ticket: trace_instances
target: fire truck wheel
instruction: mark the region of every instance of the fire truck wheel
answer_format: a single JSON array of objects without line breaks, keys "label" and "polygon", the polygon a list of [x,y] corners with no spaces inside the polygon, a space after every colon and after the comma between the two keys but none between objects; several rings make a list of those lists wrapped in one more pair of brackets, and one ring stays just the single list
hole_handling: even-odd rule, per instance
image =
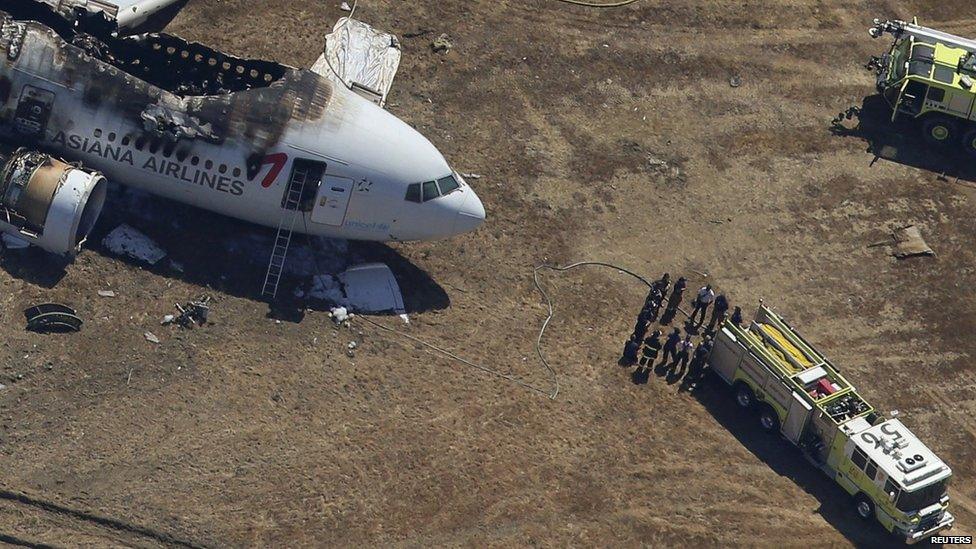
[{"label": "fire truck wheel", "polygon": [[761,406],[759,418],[761,428],[766,431],[773,433],[779,431],[779,419],[774,409],[769,404],[765,404]]},{"label": "fire truck wheel", "polygon": [[922,122],[922,134],[925,141],[932,145],[941,146],[947,145],[953,141],[958,133],[958,128],[956,122],[949,117],[936,115],[925,118]]},{"label": "fire truck wheel", "polygon": [[976,128],[972,128],[966,133],[963,138],[963,149],[971,156],[976,157]]},{"label": "fire truck wheel", "polygon": [[855,509],[859,517],[864,520],[869,520],[873,518],[874,514],[874,504],[864,494],[860,493],[855,498]]},{"label": "fire truck wheel", "polygon": [[735,392],[735,399],[737,404],[742,408],[751,408],[755,401],[755,395],[751,388],[745,383],[740,382],[736,385]]}]

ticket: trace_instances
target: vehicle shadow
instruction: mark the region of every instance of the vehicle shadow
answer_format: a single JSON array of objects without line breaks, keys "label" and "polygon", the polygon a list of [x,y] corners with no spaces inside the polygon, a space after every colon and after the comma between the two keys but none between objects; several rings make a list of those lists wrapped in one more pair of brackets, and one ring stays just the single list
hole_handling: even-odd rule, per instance
[{"label": "vehicle shadow", "polygon": [[865,547],[894,546],[896,540],[875,521],[869,522],[860,520],[854,512],[852,499],[844,490],[806,460],[799,449],[781,437],[764,432],[759,425],[757,414],[743,411],[736,405],[731,389],[724,382],[711,372],[707,372],[691,393],[715,419],[747,449],[764,462],[775,472],[790,479],[820,502],[817,512],[853,544]]},{"label": "vehicle shadow", "polygon": [[891,123],[891,110],[882,96],[876,94],[865,98],[860,107],[851,107],[851,119],[835,119],[830,131],[836,136],[862,138],[867,144],[866,152],[874,156],[873,164],[879,160],[885,160],[939,174],[946,178],[976,182],[976,160],[968,156],[963,150],[961,144],[943,149],[930,145],[923,140],[917,122],[904,116]]},{"label": "vehicle shadow", "polygon": [[[262,302],[262,288],[275,237],[275,230],[259,226],[115,185],[108,197],[101,217],[90,235],[86,250],[144,269],[159,275],[204,287],[211,291]],[[447,308],[451,304],[447,292],[424,271],[387,245],[378,243],[334,241],[295,233],[289,250],[284,275],[269,316],[298,321],[303,310],[327,310],[335,304],[321,300],[295,297],[296,293],[307,295],[314,275],[337,274],[350,266],[350,257],[354,257],[356,263],[382,262],[388,265],[396,277],[402,292],[407,314]],[[53,288],[65,274],[65,262],[36,248],[6,252],[0,266],[12,276],[46,288]],[[146,235],[168,254],[154,266],[111,252],[102,243],[104,237],[121,224],[128,224]]]}]

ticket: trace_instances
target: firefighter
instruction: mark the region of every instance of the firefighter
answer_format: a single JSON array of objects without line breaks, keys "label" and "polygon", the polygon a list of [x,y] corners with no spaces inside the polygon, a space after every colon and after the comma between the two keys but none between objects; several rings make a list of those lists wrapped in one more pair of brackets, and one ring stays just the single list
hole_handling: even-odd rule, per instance
[{"label": "firefighter", "polygon": [[720,294],[715,297],[711,318],[707,330],[712,332],[717,322],[720,324],[724,320],[729,307],[729,303],[728,300],[724,294]]},{"label": "firefighter", "polygon": [[683,298],[683,294],[687,287],[687,281],[684,277],[680,277],[675,283],[664,314],[662,317],[662,324],[668,324],[672,318],[673,319],[680,304]]},{"label": "firefighter", "polygon": [[663,346],[662,364],[667,363],[669,356],[674,358],[676,354],[678,346],[681,340],[680,328],[674,328],[667,338]]},{"label": "firefighter", "polygon": [[640,360],[640,365],[643,367],[647,367],[652,366],[657,357],[662,346],[661,338],[662,332],[659,330],[655,330],[649,337],[644,340],[644,345],[642,351],[642,356]]},{"label": "firefighter", "polygon": [[623,366],[630,366],[637,362],[637,355],[640,340],[632,337],[625,344],[622,357],[619,363]]},{"label": "firefighter", "polygon": [[[700,288],[693,303],[694,308],[689,317],[689,324],[692,325],[699,326],[703,323],[709,306],[715,300],[715,294],[710,284]],[[700,311],[700,320],[696,322],[695,318]]]}]

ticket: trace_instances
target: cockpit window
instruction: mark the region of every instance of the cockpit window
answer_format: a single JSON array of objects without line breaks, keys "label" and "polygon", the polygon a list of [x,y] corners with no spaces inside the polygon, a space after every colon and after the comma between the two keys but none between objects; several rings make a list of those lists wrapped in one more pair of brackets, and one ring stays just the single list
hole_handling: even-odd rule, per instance
[{"label": "cockpit window", "polygon": [[429,181],[423,183],[423,201],[431,200],[440,196],[439,190],[435,181]]},{"label": "cockpit window", "polygon": [[449,175],[449,176],[442,178],[437,181],[442,195],[448,194],[450,192],[456,189],[460,186],[453,175]]},{"label": "cockpit window", "polygon": [[421,190],[420,183],[416,183],[408,185],[405,198],[406,201],[421,203]]}]

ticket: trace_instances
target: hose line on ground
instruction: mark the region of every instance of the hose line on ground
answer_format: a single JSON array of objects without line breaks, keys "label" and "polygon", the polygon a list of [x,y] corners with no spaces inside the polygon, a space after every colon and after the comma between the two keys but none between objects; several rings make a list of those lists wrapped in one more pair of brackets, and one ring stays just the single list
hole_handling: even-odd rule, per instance
[{"label": "hose line on ground", "polygon": [[588,2],[581,0],[556,0],[560,2],[574,5],[597,8],[612,8],[623,7],[635,3],[640,0],[625,0],[607,3]]},{"label": "hose line on ground", "polygon": [[542,351],[541,345],[543,337],[548,326],[554,315],[554,309],[552,301],[549,295],[543,288],[537,276],[540,270],[550,270],[558,272],[562,272],[583,266],[600,266],[614,269],[638,279],[649,287],[651,283],[641,276],[621,267],[611,264],[602,262],[584,261],[560,267],[544,264],[537,266],[533,271],[533,279],[535,286],[545,299],[547,304],[548,314],[543,323],[536,341],[536,351],[543,364],[552,376],[554,389],[549,398],[554,400],[559,391],[558,377]]},{"label": "hose line on ground", "polygon": [[539,272],[543,270],[562,272],[584,266],[598,266],[613,269],[636,278],[648,287],[652,286],[651,282],[639,275],[622,267],[610,263],[591,261],[583,261],[564,266],[556,266],[545,264],[540,264],[533,269],[533,281],[536,288],[545,300],[548,313],[542,325],[535,344],[537,355],[548,372],[552,381],[552,390],[547,390],[531,384],[516,376],[509,374],[472,362],[453,353],[414,336],[394,329],[373,320],[365,316],[355,316],[352,320],[360,320],[380,329],[405,338],[459,362],[487,373],[504,379],[524,388],[547,396],[551,400],[555,400],[559,392],[558,375],[545,356],[542,350],[542,340],[549,325],[554,316],[554,306],[550,296],[543,287],[539,279]]}]

